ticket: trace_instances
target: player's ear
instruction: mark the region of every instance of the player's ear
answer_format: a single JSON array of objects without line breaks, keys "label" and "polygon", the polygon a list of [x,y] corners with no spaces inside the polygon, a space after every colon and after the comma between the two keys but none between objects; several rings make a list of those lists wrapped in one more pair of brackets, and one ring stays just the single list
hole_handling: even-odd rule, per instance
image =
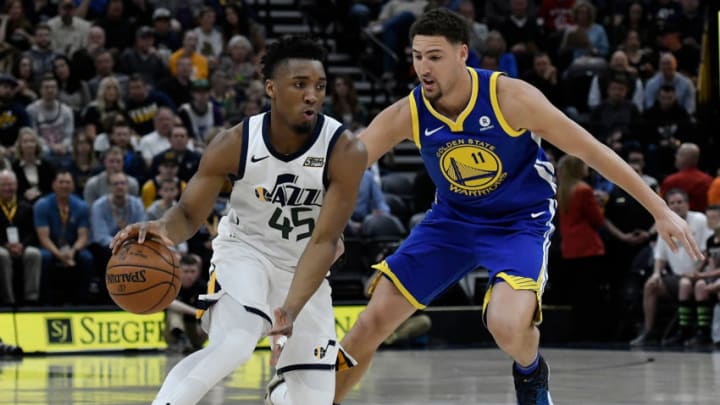
[{"label": "player's ear", "polygon": [[463,61],[466,62],[468,58],[469,54],[469,48],[467,44],[461,44],[460,47],[460,56]]},{"label": "player's ear", "polygon": [[272,99],[273,98],[274,90],[274,84],[272,80],[268,79],[266,80],[265,81],[265,91],[267,96]]}]

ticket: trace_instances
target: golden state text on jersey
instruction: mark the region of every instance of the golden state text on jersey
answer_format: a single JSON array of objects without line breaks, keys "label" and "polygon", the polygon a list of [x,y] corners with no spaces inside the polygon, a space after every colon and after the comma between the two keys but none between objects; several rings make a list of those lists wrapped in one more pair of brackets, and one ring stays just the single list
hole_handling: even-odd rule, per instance
[{"label": "golden state text on jersey", "polygon": [[476,219],[491,220],[503,216],[521,215],[548,208],[548,199],[553,199],[555,194],[554,170],[540,146],[540,138],[526,130],[515,130],[507,122],[500,111],[497,99],[497,83],[500,72],[467,68],[472,80],[471,96],[467,106],[454,121],[437,112],[425,97],[421,86],[416,87],[409,96],[414,141],[419,148],[425,165],[437,189],[437,205],[448,208],[470,220]]}]

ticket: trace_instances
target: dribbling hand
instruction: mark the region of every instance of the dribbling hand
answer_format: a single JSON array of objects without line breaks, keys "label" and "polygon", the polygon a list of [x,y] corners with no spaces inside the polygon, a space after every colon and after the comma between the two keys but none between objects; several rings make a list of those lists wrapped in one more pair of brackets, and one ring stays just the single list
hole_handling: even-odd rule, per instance
[{"label": "dribbling hand", "polygon": [[164,227],[160,222],[154,221],[144,222],[129,225],[118,232],[110,243],[110,247],[114,255],[126,241],[136,237],[137,235],[138,243],[142,244],[145,240],[148,233],[152,234],[160,238],[162,242],[168,246],[173,246],[174,244],[169,238]]}]

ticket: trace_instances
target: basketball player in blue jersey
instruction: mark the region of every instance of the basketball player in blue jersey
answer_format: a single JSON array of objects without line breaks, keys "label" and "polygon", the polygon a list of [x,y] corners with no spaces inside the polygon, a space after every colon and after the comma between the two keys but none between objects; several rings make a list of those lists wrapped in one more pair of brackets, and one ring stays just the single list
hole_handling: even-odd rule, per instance
[{"label": "basketball player in blue jersey", "polygon": [[[159,235],[171,246],[190,238],[208,216],[229,174],[234,180],[228,214],[221,219],[214,241],[208,297],[214,304],[202,315],[203,326],[209,333],[209,346],[181,360],[169,373],[152,404],[159,405],[188,405],[197,403],[215,384],[249,359],[257,343],[271,327],[273,308],[282,304],[293,278],[293,271],[307,267],[328,271],[337,253],[339,238],[354,209],[360,182],[366,166],[366,147],[337,121],[321,114],[327,81],[323,64],[324,50],[319,44],[304,38],[285,38],[269,46],[264,61],[265,90],[271,100],[271,111],[249,117],[240,124],[221,133],[208,147],[201,160],[199,168],[186,187],[179,202],[157,221],[131,225],[117,234],[111,245],[116,252],[125,240],[137,237],[141,243],[149,232]],[[288,391],[272,398],[274,405],[331,404],[334,396],[335,370],[338,347],[329,285],[326,281],[319,287],[298,318],[295,335],[288,339],[277,362],[278,373],[283,376]]]},{"label": "basketball player in blue jersey", "polygon": [[[373,294],[366,309],[342,341],[343,347],[360,363],[357,367],[338,373],[335,402],[339,404],[368,368],[373,354],[384,339],[415,311],[423,308],[448,287],[479,266],[489,269],[490,281],[483,305],[484,321],[499,347],[514,360],[513,371],[518,404],[551,404],[548,383],[548,367],[538,352],[542,293],[547,280],[547,256],[556,204],[554,170],[540,147],[543,138],[570,154],[578,156],[613,182],[628,191],[653,214],[659,234],[676,250],[681,245],[695,258],[702,256],[687,227],[623,160],[555,108],[535,87],[495,72],[466,68],[468,29],[461,17],[443,9],[435,9],[421,16],[411,27],[413,65],[421,82],[410,94],[381,112],[359,137],[367,148],[369,166],[404,139],[412,139],[419,148],[426,167],[437,188],[436,203],[397,251],[375,267],[382,275],[375,280]],[[275,310],[277,321],[271,334],[292,334],[293,321],[324,276],[323,268],[304,267],[298,270],[284,305]]]}]

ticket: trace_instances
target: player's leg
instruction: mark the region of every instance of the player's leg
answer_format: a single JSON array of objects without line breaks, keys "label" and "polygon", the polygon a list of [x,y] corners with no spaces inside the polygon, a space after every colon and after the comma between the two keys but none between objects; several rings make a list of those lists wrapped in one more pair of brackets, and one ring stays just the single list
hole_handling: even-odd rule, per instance
[{"label": "player's leg", "polygon": [[279,385],[272,392],[270,396],[270,401],[265,402],[273,405],[304,405],[309,404],[326,405],[330,405],[333,400],[335,384],[335,370],[297,370],[284,373],[282,377],[285,383]]},{"label": "player's leg", "polygon": [[354,367],[337,373],[334,402],[339,404],[360,380],[370,366],[374,353],[383,341],[399,326],[416,311],[416,307],[409,303],[406,297],[385,277],[381,275],[366,309],[361,313],[355,323],[342,340],[341,345],[359,363]]},{"label": "player's leg", "polygon": [[213,386],[239,366],[249,359],[259,339],[269,324],[265,319],[254,313],[248,311],[230,295],[226,294],[219,299],[210,310],[210,344],[206,347],[185,358],[174,367],[166,378],[153,404],[158,405],[189,405],[196,404]]}]

